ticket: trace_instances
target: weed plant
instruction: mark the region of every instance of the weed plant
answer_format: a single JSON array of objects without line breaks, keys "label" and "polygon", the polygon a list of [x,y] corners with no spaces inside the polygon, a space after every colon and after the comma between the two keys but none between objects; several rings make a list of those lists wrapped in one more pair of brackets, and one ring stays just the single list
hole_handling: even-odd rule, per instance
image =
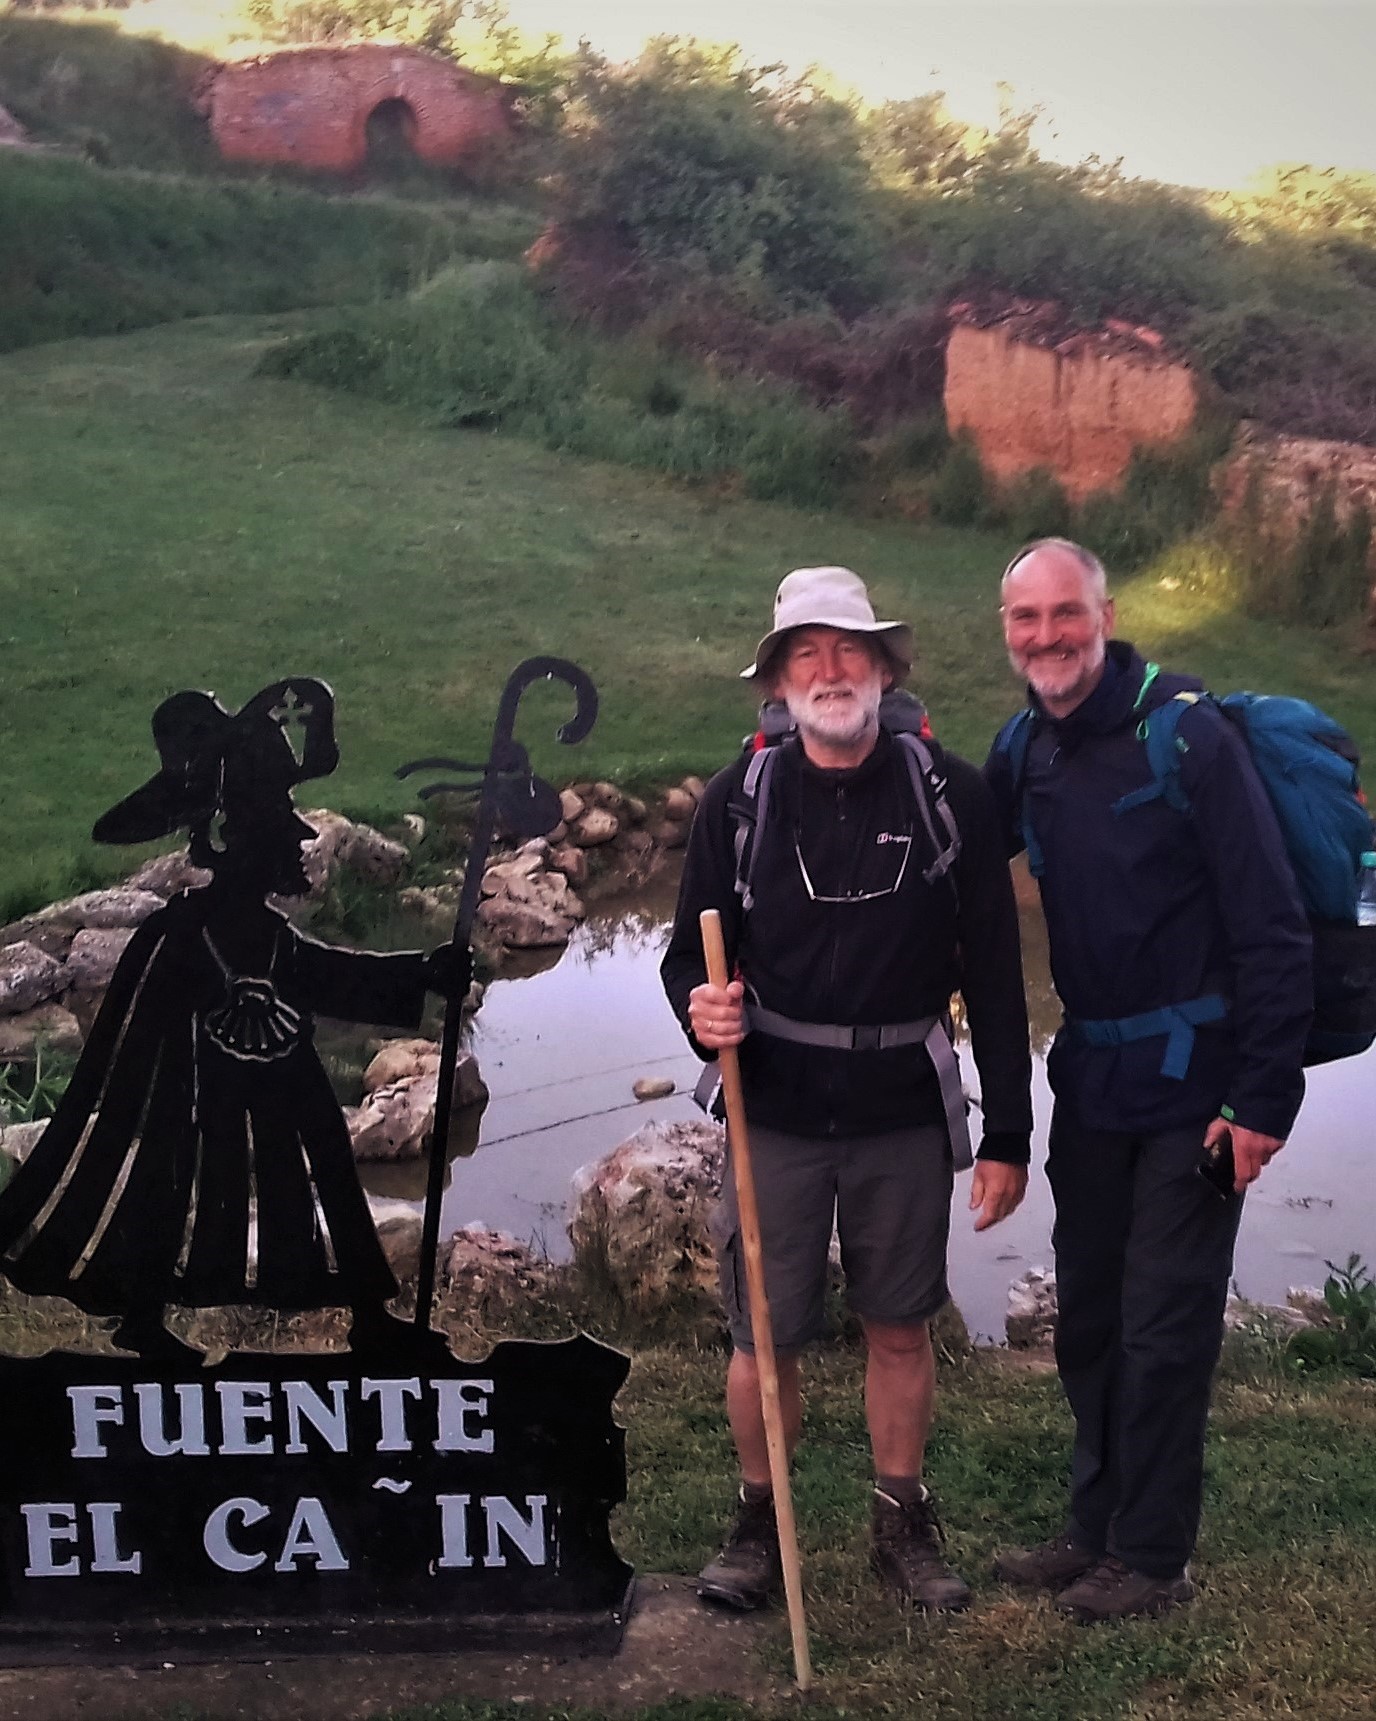
[{"label": "weed plant", "polygon": [[49,1050],[39,1043],[32,1064],[8,1063],[0,1066],[0,1126],[41,1121],[52,1116],[60,1099],[65,1092],[75,1066],[75,1060],[69,1056]]},{"label": "weed plant", "polygon": [[1358,1254],[1352,1253],[1343,1267],[1327,1261],[1328,1276],[1322,1293],[1329,1324],[1300,1331],[1291,1338],[1286,1357],[1301,1372],[1325,1369],[1349,1372],[1366,1379],[1376,1379],[1376,1281]]}]

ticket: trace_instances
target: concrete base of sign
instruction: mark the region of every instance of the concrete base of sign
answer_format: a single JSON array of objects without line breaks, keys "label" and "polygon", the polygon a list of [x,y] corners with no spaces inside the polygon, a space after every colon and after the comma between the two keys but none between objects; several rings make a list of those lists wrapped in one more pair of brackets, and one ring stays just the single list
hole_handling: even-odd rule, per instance
[{"label": "concrete base of sign", "polygon": [[520,1650],[414,1654],[397,1647],[362,1654],[356,1645],[331,1657],[326,1669],[319,1660],[263,1652],[255,1661],[186,1663],[168,1658],[156,1667],[50,1666],[0,1670],[0,1721],[33,1721],[44,1716],[116,1713],[128,1721],[158,1718],[183,1707],[206,1721],[359,1721],[383,1711],[460,1699],[524,1701],[612,1714],[672,1698],[720,1695],[762,1705],[785,1694],[787,1679],[769,1677],[761,1651],[766,1643],[785,1644],[786,1627],[781,1609],[743,1616],[705,1608],[696,1598],[692,1578],[652,1575],[635,1580],[635,1605],[616,1656],[587,1656],[532,1642]]},{"label": "concrete base of sign", "polygon": [[84,1623],[76,1633],[71,1620],[0,1622],[0,1667],[70,1666],[75,1660],[97,1666],[158,1668],[171,1664],[192,1664],[383,1652],[388,1654],[507,1653],[536,1649],[551,1655],[611,1656],[619,1649],[634,1594],[633,1582],[618,1607],[603,1610],[522,1612],[518,1614],[368,1615],[295,1619],[250,1619],[138,1618],[117,1626]]}]

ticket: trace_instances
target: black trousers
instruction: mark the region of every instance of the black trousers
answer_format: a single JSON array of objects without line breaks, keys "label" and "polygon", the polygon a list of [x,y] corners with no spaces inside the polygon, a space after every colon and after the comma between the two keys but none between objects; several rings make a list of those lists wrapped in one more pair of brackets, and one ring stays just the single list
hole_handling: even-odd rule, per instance
[{"label": "black trousers", "polygon": [[1200,1516],[1205,1429],[1242,1204],[1241,1197],[1218,1198],[1195,1172],[1207,1123],[1148,1135],[1087,1130],[1058,1104],[1052,1121],[1048,1167],[1056,1214],[1053,1236],[1058,1289],[1057,1366],[1076,1424],[1071,1486],[1071,1531],[1086,1547],[1113,1554],[1134,1569],[1162,1579],[1177,1575],[1192,1555]]}]

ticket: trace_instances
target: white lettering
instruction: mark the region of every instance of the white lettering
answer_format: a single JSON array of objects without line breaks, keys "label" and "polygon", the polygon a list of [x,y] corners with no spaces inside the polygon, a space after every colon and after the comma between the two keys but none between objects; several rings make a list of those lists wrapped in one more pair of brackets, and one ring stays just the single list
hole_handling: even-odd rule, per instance
[{"label": "white lettering", "polygon": [[67,1395],[72,1406],[74,1441],[72,1452],[73,1458],[102,1458],[109,1455],[100,1433],[100,1423],[122,1426],[124,1420],[123,1389],[117,1386],[72,1386],[67,1388]]},{"label": "white lettering", "polygon": [[220,1381],[215,1384],[220,1399],[223,1436],[219,1450],[221,1454],[234,1456],[274,1452],[272,1432],[250,1438],[248,1428],[250,1422],[271,1421],[270,1384],[263,1382]]},{"label": "white lettering", "polygon": [[489,1396],[494,1390],[493,1380],[459,1380],[441,1379],[432,1382],[438,1401],[438,1423],[437,1450],[491,1453],[494,1449],[494,1436],[491,1427],[469,1428],[469,1418],[485,1419],[489,1412]]},{"label": "white lettering", "polygon": [[548,1497],[544,1495],[528,1495],[525,1500],[530,1513],[529,1519],[524,1518],[513,1501],[503,1496],[483,1496],[482,1503],[486,1519],[487,1537],[486,1566],[503,1568],[507,1562],[500,1549],[499,1535],[505,1534],[529,1565],[544,1565],[547,1561],[545,1541],[544,1509]]},{"label": "white lettering", "polygon": [[348,1383],[339,1379],[327,1382],[334,1404],[328,1405],[308,1382],[284,1381],[282,1388],[286,1403],[288,1434],[285,1452],[294,1455],[305,1453],[308,1449],[302,1437],[302,1421],[308,1423],[323,1439],[331,1451],[346,1452],[348,1444],[345,1398]]},{"label": "white lettering", "polygon": [[267,1557],[265,1553],[246,1554],[235,1548],[229,1539],[229,1521],[232,1516],[238,1516],[246,1528],[258,1523],[269,1516],[269,1509],[258,1501],[245,1497],[236,1497],[223,1503],[212,1512],[205,1526],[203,1542],[207,1555],[222,1570],[234,1572],[248,1572],[262,1565]]},{"label": "white lettering", "polygon": [[138,1574],[141,1570],[141,1554],[137,1551],[124,1558],[120,1556],[117,1519],[122,1508],[119,1502],[89,1502],[87,1506],[93,1528],[93,1556],[90,1570],[94,1573],[125,1573]]},{"label": "white lettering", "polygon": [[466,1513],[472,1497],[467,1493],[439,1495],[436,1499],[441,1511],[442,1551],[438,1564],[441,1569],[470,1568],[474,1564],[468,1548]]},{"label": "white lettering", "polygon": [[23,1573],[27,1577],[54,1577],[81,1574],[80,1562],[75,1556],[59,1563],[55,1557],[55,1543],[74,1543],[77,1539],[76,1506],[72,1503],[38,1503],[20,1505],[26,1523],[28,1562]]},{"label": "white lettering", "polygon": [[305,1558],[315,1558],[321,1571],[340,1571],[349,1569],[349,1564],[336,1538],[322,1504],[318,1498],[307,1497],[299,1499],[281,1553],[273,1568],[278,1572],[294,1571],[298,1561]]},{"label": "white lettering", "polygon": [[140,1437],[145,1450],[152,1456],[191,1455],[207,1455],[210,1449],[206,1442],[203,1389],[199,1384],[181,1384],[174,1387],[179,1409],[179,1434],[169,1437],[166,1426],[162,1383],[140,1383],[133,1387],[138,1403]]},{"label": "white lettering", "polygon": [[379,1398],[381,1430],[377,1451],[410,1451],[412,1447],[406,1425],[406,1398],[420,1398],[421,1386],[419,1378],[413,1377],[408,1379],[383,1380],[363,1379],[361,1383],[361,1395],[364,1401],[374,1397]]}]

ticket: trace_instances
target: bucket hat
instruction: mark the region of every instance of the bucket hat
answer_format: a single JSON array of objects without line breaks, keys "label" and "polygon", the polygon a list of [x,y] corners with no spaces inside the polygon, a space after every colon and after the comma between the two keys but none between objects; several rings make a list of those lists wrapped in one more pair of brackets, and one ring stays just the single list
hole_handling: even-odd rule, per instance
[{"label": "bucket hat", "polygon": [[741,672],[742,679],[754,678],[764,671],[784,635],[801,626],[826,626],[853,633],[875,635],[888,658],[897,682],[904,680],[911,670],[913,653],[912,631],[906,623],[877,620],[863,580],[850,569],[838,566],[795,569],[782,579],[776,594],[772,629],[758,642],[753,663]]}]

